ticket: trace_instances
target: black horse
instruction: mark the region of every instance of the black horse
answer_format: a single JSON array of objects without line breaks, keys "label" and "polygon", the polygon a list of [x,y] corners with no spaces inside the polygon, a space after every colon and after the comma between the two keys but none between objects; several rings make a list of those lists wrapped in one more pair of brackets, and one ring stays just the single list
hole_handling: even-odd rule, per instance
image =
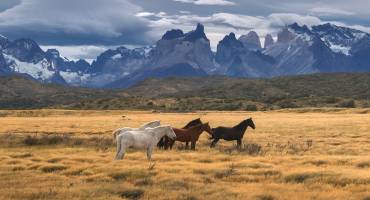
[{"label": "black horse", "polygon": [[214,147],[219,140],[222,139],[229,141],[236,140],[238,148],[240,148],[242,144],[242,139],[247,128],[249,126],[254,129],[255,129],[255,125],[251,117],[248,119],[244,120],[237,125],[233,127],[222,127],[222,126],[215,128],[212,129],[213,134],[211,138],[209,139],[213,139],[212,143],[211,144],[211,148]]},{"label": "black horse", "polygon": [[[166,137],[168,136],[163,136],[165,137],[162,137],[160,141],[157,143],[157,147],[160,149],[167,149],[169,148],[170,138]],[[195,119],[186,124],[182,129],[187,129],[194,126],[198,125],[203,124],[201,120],[199,119],[201,118],[196,118],[198,119]],[[186,146],[188,147],[188,142],[186,142]]]}]

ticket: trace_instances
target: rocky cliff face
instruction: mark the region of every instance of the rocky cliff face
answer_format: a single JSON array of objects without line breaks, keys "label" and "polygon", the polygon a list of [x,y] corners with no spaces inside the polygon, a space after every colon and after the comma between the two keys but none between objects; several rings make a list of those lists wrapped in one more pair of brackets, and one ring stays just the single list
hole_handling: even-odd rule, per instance
[{"label": "rocky cliff face", "polygon": [[262,48],[259,36],[258,35],[255,31],[251,31],[246,35],[242,35],[238,40],[242,43],[244,47],[250,50],[258,50],[262,49]]},{"label": "rocky cliff face", "polygon": [[268,34],[265,36],[264,49],[268,48],[274,44],[274,40],[271,34]]},{"label": "rocky cliff face", "polygon": [[122,46],[115,49],[108,50],[99,55],[91,65],[84,60],[71,61],[61,56],[57,49],[42,50],[35,41],[28,39],[20,39],[12,41],[0,35],[0,75],[8,75],[14,73],[24,74],[42,82],[49,82],[88,87],[104,87],[113,88],[130,86],[149,77],[188,76],[203,76],[217,74],[238,77],[267,77],[324,72],[370,72],[370,35],[361,31],[331,24],[325,24],[311,27],[301,26],[295,23],[285,27],[278,33],[276,43],[270,33],[265,36],[264,48],[262,48],[258,34],[253,31],[237,39],[234,33],[227,34],[219,43],[215,54],[211,51],[210,42],[205,33],[203,25],[198,24],[194,30],[186,33],[178,29],[168,30],[155,45],[140,48],[130,49]]}]

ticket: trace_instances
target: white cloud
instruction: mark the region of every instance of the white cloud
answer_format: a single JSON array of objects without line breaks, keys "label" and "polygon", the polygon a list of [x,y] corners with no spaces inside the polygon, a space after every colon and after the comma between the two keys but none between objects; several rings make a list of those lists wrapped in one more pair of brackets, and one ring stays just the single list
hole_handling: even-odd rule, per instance
[{"label": "white cloud", "polygon": [[296,22],[303,26],[305,24],[310,26],[323,23],[319,18],[307,15],[301,15],[290,13],[275,13],[266,17],[258,16],[253,16],[228,13],[216,13],[206,16],[201,16],[189,13],[191,14],[174,15],[162,14],[156,14],[157,19],[151,19],[152,34],[159,38],[168,29],[178,28],[187,31],[193,30],[195,25],[198,23],[204,24],[207,37],[210,39],[212,49],[215,50],[219,41],[227,34],[233,32],[238,36],[245,34],[252,30],[256,31],[262,39],[268,33],[276,35],[280,28],[293,23]]},{"label": "white cloud", "polygon": [[140,12],[135,15],[138,17],[146,17],[153,16],[156,14],[152,12]]},{"label": "white cloud", "polygon": [[80,59],[84,59],[91,63],[94,59],[103,52],[111,48],[115,48],[115,46],[103,46],[83,45],[80,45],[76,46],[41,46],[41,48],[45,51],[48,49],[57,49],[60,53],[60,55],[69,59],[69,60],[73,60],[76,61]]},{"label": "white cloud", "polygon": [[309,26],[316,25],[322,23],[322,22],[318,17],[307,15],[300,15],[292,13],[274,13],[270,15],[269,15],[267,19],[265,20],[269,21],[269,22],[271,26],[276,26],[281,27],[283,26],[292,24],[296,22],[301,25],[305,25]]},{"label": "white cloud", "polygon": [[230,6],[237,5],[234,2],[226,0],[173,0],[177,2],[188,3],[199,5],[225,5]]},{"label": "white cloud", "polygon": [[339,16],[337,15],[347,16],[354,15],[355,13],[348,11],[340,9],[328,7],[314,7],[316,8],[312,8],[309,10],[313,15],[324,16]]}]

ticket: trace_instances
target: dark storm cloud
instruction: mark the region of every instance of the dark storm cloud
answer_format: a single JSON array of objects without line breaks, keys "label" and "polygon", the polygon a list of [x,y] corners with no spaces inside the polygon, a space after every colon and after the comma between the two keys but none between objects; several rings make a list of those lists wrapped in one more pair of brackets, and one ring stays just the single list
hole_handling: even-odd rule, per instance
[{"label": "dark storm cloud", "polygon": [[15,6],[19,4],[20,4],[21,0],[1,0],[0,5],[0,12],[2,12]]},{"label": "dark storm cloud", "polygon": [[267,33],[275,34],[282,26],[295,22],[302,24],[312,25],[329,22],[360,29],[364,31],[370,32],[370,15],[368,11],[370,0],[357,0],[353,1],[343,0],[243,0],[0,0],[0,33],[12,39],[23,37],[31,38],[44,45],[49,46],[56,45],[65,46],[66,54],[78,52],[70,50],[79,45],[84,49],[92,49],[84,47],[88,45],[99,46],[99,48],[91,48],[95,51],[103,46],[112,46],[124,44],[136,45],[153,44],[167,29],[180,28],[186,31],[193,29],[196,23],[200,22],[205,25],[207,35],[211,41],[212,48],[216,47],[218,41],[230,32],[234,32],[238,35],[244,34],[253,29],[262,37]]},{"label": "dark storm cloud", "polygon": [[2,34],[11,38],[30,37],[41,43],[46,44],[107,44],[131,42],[141,44],[146,43],[150,36],[146,35],[149,28],[146,20],[135,16],[136,13],[142,10],[141,7],[124,0],[112,0],[108,1],[102,0],[39,0],[22,0],[22,2],[0,13],[0,29]]}]

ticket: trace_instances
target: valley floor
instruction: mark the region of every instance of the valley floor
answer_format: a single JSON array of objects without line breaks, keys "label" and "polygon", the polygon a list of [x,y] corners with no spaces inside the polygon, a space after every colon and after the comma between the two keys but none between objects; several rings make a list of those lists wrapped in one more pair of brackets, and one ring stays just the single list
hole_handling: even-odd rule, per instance
[{"label": "valley floor", "polygon": [[[306,109],[304,110],[287,110],[263,112],[207,112],[185,113],[159,113],[128,111],[82,111],[60,110],[34,110],[0,111],[0,199],[172,199],[223,199],[245,199],[268,200],[291,199],[337,199],[370,200],[370,110],[358,109]],[[235,143],[222,141],[214,149],[210,149],[207,132],[202,134],[196,152],[185,150],[183,144],[176,143],[176,149],[171,151],[155,150],[153,163],[147,162],[145,152],[130,150],[123,161],[112,161],[116,151],[111,136],[112,130],[126,126],[134,127],[151,120],[160,119],[163,124],[169,124],[175,127],[182,127],[189,121],[199,117],[205,122],[209,121],[211,126],[231,126],[248,117],[252,117],[256,125],[255,131],[249,128],[244,138],[244,146],[242,150],[236,150]]]}]

